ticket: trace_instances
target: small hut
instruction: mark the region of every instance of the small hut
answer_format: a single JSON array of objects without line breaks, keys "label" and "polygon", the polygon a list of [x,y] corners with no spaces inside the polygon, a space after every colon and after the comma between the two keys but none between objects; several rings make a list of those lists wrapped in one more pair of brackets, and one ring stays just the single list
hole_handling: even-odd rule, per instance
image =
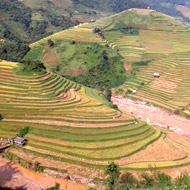
[{"label": "small hut", "polygon": [[138,92],[135,90],[133,90],[132,93],[135,94]]},{"label": "small hut", "polygon": [[26,144],[27,140],[21,137],[17,137],[14,139],[14,143],[18,145],[24,146]]},{"label": "small hut", "polygon": [[155,73],[152,75],[156,78],[159,78],[160,76],[160,74],[159,73]]},{"label": "small hut", "polygon": [[91,19],[90,22],[95,22],[96,20],[95,19]]}]

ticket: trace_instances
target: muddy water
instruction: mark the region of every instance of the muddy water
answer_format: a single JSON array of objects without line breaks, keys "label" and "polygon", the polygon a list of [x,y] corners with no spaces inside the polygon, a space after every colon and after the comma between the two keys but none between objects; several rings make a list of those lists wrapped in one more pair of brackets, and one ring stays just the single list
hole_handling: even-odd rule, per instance
[{"label": "muddy water", "polygon": [[29,170],[17,164],[14,164],[7,160],[3,159],[0,156],[0,183],[1,185],[10,187],[15,189],[19,187],[20,189],[33,190],[39,190],[54,186],[56,182],[60,184],[61,190],[86,190],[88,187],[84,185],[70,182],[61,179],[57,179],[40,174],[37,173]]}]

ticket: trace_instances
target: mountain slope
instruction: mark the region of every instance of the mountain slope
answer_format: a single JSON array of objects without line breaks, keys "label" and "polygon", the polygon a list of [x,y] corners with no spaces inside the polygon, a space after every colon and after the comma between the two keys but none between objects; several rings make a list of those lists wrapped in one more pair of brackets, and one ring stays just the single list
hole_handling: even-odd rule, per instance
[{"label": "mountain slope", "polygon": [[113,1],[107,0],[103,1],[95,0],[91,1],[75,0],[37,0],[24,0],[20,1],[16,0],[2,0],[0,3],[0,17],[1,15],[0,24],[1,29],[0,32],[0,58],[15,61],[23,58],[28,50],[27,45],[30,43],[40,39],[53,33],[57,32],[75,25],[80,23],[87,22],[93,19],[95,20],[112,14],[118,12],[134,7],[139,8],[143,8],[150,7],[158,11],[160,11],[183,20],[184,21],[189,21],[188,14],[188,6],[189,6],[188,2],[182,2],[181,0],[171,1],[161,0],[163,1],[152,1],[146,0],[142,1],[138,0],[133,1],[129,0],[125,1],[121,0],[119,2],[115,0]]},{"label": "mountain slope", "polygon": [[[130,115],[106,106],[103,96],[98,96],[97,92],[92,90],[47,71],[42,74],[32,73],[28,76],[22,74],[17,74],[21,64],[3,61],[0,61],[0,112],[4,118],[0,122],[0,136],[3,140],[16,137],[27,126],[27,131],[25,137],[28,141],[26,146],[22,147],[18,146],[13,146],[9,148],[5,155],[9,158],[29,168],[34,168],[42,170],[46,168],[52,170],[68,172],[71,175],[89,176],[103,177],[101,172],[110,161],[114,161],[119,164],[122,170],[149,170],[151,166],[160,169],[174,168],[189,165],[190,156],[189,153],[189,148],[178,143],[173,140],[172,136],[169,131],[162,132],[157,128],[153,127],[142,121],[137,119]],[[160,154],[160,150],[170,151],[170,155],[166,154]]]},{"label": "mountain slope", "polygon": [[[87,47],[93,43],[98,43],[107,48],[107,52],[115,53],[123,63],[125,70],[120,69],[117,79],[122,85],[119,83],[115,86],[110,86],[115,88],[115,93],[120,93],[127,97],[139,99],[149,102],[174,112],[189,116],[189,104],[189,82],[189,58],[188,54],[190,47],[189,34],[189,26],[181,23],[171,17],[152,10],[140,9],[130,9],[130,10],[99,20],[94,23],[89,23],[72,28],[45,38],[31,45],[31,51],[27,54],[26,58],[31,58],[40,60],[47,64],[55,65],[60,65],[58,73],[65,71],[60,68],[69,67],[71,62],[63,61],[64,55],[67,59],[68,54],[66,48],[60,48],[59,44],[64,44],[68,48],[66,40],[75,41],[73,45],[76,49],[79,43],[85,43]],[[76,81],[83,83],[80,78],[89,74],[91,62],[89,58],[86,63],[80,62],[80,67],[85,67],[87,71],[80,76],[75,75],[71,75],[70,78]],[[92,50],[78,51],[72,55],[72,65],[78,65],[78,57],[85,57],[85,53],[95,51],[94,46],[91,46]],[[50,39],[54,41],[54,45],[48,48],[44,48]],[[156,72],[160,73],[161,77],[158,81],[152,76]],[[95,75],[97,79],[104,78],[103,75],[99,78],[101,71],[97,71]],[[132,95],[132,90],[136,90],[139,92],[135,95]],[[99,81],[102,87],[106,81]],[[93,86],[94,80],[87,82]],[[96,61],[91,63],[98,63],[98,58],[94,57]],[[183,72],[186,67],[187,69],[186,76]],[[51,59],[44,59],[51,54]],[[52,58],[53,54],[57,59]],[[188,90],[184,90],[185,85]],[[112,73],[110,77],[114,76]],[[180,97],[186,97],[183,99]],[[177,73],[178,68],[179,72]]]}]

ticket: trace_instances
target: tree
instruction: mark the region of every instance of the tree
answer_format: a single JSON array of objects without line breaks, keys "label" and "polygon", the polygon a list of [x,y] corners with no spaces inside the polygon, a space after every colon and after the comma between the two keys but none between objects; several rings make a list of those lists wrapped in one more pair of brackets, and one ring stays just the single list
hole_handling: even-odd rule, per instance
[{"label": "tree", "polygon": [[106,167],[105,174],[107,174],[110,176],[106,179],[107,183],[107,190],[115,190],[117,188],[118,184],[118,183],[120,172],[119,166],[113,162],[112,162]]},{"label": "tree", "polygon": [[0,113],[0,122],[3,118],[3,117]]},{"label": "tree", "polygon": [[122,174],[120,178],[120,183],[128,187],[135,187],[135,183],[136,185],[138,181],[137,180],[133,174],[128,172],[126,172]]},{"label": "tree", "polygon": [[48,44],[51,48],[54,44],[54,42],[50,39],[48,39]]},{"label": "tree", "polygon": [[40,171],[40,163],[37,161],[35,161],[34,165],[34,169],[36,172]]},{"label": "tree", "polygon": [[112,93],[111,89],[107,88],[106,90],[105,88],[105,95],[108,101],[111,102]]},{"label": "tree", "polygon": [[44,73],[46,72],[46,68],[43,63],[37,60],[32,60],[26,59],[28,60],[22,60],[19,62],[23,64],[22,65],[21,71],[26,73],[31,72],[38,73],[42,74],[40,73]]}]

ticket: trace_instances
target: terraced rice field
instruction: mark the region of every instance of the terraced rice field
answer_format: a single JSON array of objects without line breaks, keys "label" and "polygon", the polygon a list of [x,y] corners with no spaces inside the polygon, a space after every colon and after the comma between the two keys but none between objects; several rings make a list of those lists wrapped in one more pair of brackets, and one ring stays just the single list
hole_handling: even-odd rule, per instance
[{"label": "terraced rice field", "polygon": [[50,39],[54,41],[59,40],[68,40],[84,42],[92,42],[99,43],[103,45],[106,43],[97,35],[93,33],[93,29],[91,29],[83,27],[86,23],[79,25],[74,27],[67,30],[62,31],[54,34],[34,43],[30,45],[30,48],[33,48],[37,46],[42,43],[47,43],[48,39]]},{"label": "terraced rice field", "polygon": [[[189,97],[190,89],[189,79],[190,77],[190,57],[188,53],[179,53],[181,54],[170,55],[152,62],[147,66],[139,66],[140,70],[137,74],[135,78],[130,80],[125,83],[120,87],[126,91],[128,89],[134,89],[138,91],[136,95],[127,94],[128,97],[133,98],[152,103],[168,110],[174,112],[178,110],[183,110],[184,113],[189,114],[189,110],[190,96]],[[156,72],[160,73],[161,77],[158,79],[153,77],[153,73]]]},{"label": "terraced rice field", "polygon": [[178,151],[179,153],[170,159],[159,154],[159,149],[157,156],[154,161],[148,161],[149,159],[139,157],[136,159],[137,163],[129,159],[137,153],[142,154],[145,148],[149,150],[150,144],[163,142],[163,135],[160,130],[149,125],[143,121],[140,121],[130,115],[111,108],[105,105],[103,99],[96,100],[96,92],[86,88],[50,72],[40,75],[26,76],[16,75],[13,70],[18,64],[1,61],[0,65],[0,112],[4,118],[0,123],[0,138],[4,139],[17,137],[18,130],[26,126],[30,126],[30,131],[25,138],[29,141],[25,147],[10,147],[9,152],[24,160],[31,161],[39,161],[42,166],[60,169],[67,169],[74,165],[77,167],[87,167],[103,169],[110,161],[115,161],[124,169],[136,170],[145,169],[149,169],[149,165],[153,163],[159,168],[164,168],[177,167],[189,164],[188,148],[183,151]]}]

